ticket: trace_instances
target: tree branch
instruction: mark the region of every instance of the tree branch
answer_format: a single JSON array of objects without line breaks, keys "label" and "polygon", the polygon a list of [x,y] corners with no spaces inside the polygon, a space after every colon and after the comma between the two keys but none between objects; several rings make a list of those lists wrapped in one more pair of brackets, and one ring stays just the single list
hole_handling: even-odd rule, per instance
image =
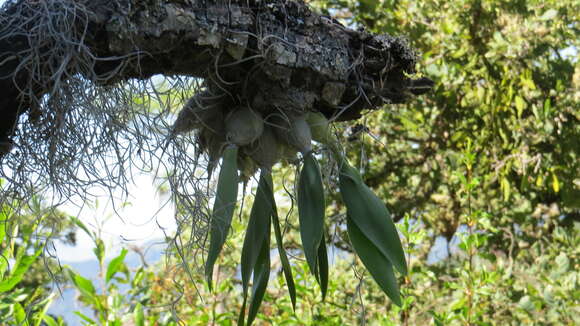
[{"label": "tree branch", "polygon": [[[226,95],[229,102],[250,105],[256,108],[278,106],[300,110],[317,110],[338,120],[356,120],[364,108],[375,108],[385,103],[400,103],[413,94],[423,94],[433,83],[425,78],[413,81],[406,76],[414,73],[415,55],[403,39],[386,35],[373,35],[362,30],[350,30],[332,19],[312,12],[302,1],[259,1],[149,0],[84,1],[62,0],[34,1],[19,0],[7,3],[0,14],[0,85],[3,95],[0,99],[0,142],[9,143],[19,116],[28,110],[32,113],[46,94],[50,95],[67,77],[79,75],[94,84],[110,86],[131,79],[146,79],[156,74],[189,76],[203,78],[210,89]],[[51,31],[43,35],[33,34],[40,26]],[[69,23],[62,24],[65,14]],[[0,155],[7,150],[0,147]]]}]

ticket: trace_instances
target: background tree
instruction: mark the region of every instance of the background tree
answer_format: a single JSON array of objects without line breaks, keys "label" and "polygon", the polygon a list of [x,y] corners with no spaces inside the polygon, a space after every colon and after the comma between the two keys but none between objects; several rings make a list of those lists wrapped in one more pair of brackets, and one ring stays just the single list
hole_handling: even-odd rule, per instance
[{"label": "background tree", "polygon": [[396,215],[400,217],[407,212],[420,212],[427,222],[450,239],[468,208],[458,196],[459,178],[451,172],[462,166],[460,157],[469,142],[474,155],[472,166],[460,174],[479,178],[478,201],[471,201],[471,209],[503,213],[493,221],[503,225],[524,222],[536,208],[552,206],[554,215],[577,220],[580,194],[578,180],[580,144],[576,140],[580,132],[578,102],[578,30],[575,25],[577,5],[571,2],[517,2],[461,1],[445,4],[434,1],[418,4],[402,1],[364,2],[330,1],[323,4],[325,9],[335,8],[349,20],[363,24],[375,32],[398,33],[409,36],[412,44],[423,53],[422,70],[436,81],[436,94],[397,108],[370,115],[367,124],[371,134],[378,135],[384,146],[375,146],[371,137],[366,137],[363,165],[368,166],[366,177],[369,184],[382,188]]}]

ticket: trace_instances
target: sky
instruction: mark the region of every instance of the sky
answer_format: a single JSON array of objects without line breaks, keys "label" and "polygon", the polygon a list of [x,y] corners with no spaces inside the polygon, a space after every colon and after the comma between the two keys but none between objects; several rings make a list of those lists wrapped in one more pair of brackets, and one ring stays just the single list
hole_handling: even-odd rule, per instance
[{"label": "sky", "polygon": [[[115,248],[108,251],[108,256],[116,256],[124,244],[138,245],[164,238],[164,232],[170,234],[177,229],[174,218],[174,207],[168,200],[167,196],[160,196],[154,185],[152,176],[143,174],[135,177],[134,183],[127,186],[130,197],[125,205],[120,201],[113,202],[109,195],[102,194],[97,197],[92,207],[86,205],[81,209],[77,208],[83,203],[72,203],[66,204],[58,209],[68,214],[79,218],[92,231],[98,232],[108,248]],[[94,259],[93,249],[93,242],[90,237],[79,229],[76,233],[77,237],[77,244],[73,247],[60,242],[55,242],[55,254],[63,263],[70,262],[76,262]],[[121,198],[121,190],[114,192],[114,197]]]}]

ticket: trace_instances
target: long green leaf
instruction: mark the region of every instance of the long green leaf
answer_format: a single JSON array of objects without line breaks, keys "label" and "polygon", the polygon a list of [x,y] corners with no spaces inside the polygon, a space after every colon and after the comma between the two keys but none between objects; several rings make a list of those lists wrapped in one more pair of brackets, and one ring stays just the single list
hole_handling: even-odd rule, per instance
[{"label": "long green leaf", "polygon": [[323,236],[319,247],[317,256],[318,262],[319,280],[321,288],[322,296],[322,300],[324,301],[327,293],[328,285],[328,279],[329,281],[328,275],[329,271],[328,258],[324,235]]},{"label": "long green leaf", "polygon": [[255,266],[253,273],[252,298],[250,303],[247,322],[247,326],[251,325],[255,318],[264,296],[269,279],[270,267],[269,238],[264,246],[263,246]]},{"label": "long green leaf", "polygon": [[272,212],[272,205],[268,193],[272,186],[268,182],[267,173],[263,170],[261,174],[247,229],[242,250],[241,261],[241,270],[243,293],[243,303],[238,322],[240,326],[244,324],[245,307],[247,299],[247,291],[249,283],[249,279],[253,271],[256,273],[256,267],[259,262],[263,262],[259,257],[265,249],[269,253],[270,223]]},{"label": "long green leaf", "polygon": [[76,217],[72,216],[70,216],[71,221],[84,231],[91,239],[94,239],[94,235],[93,232],[91,232],[81,220]]},{"label": "long green leaf", "polygon": [[144,320],[145,321],[143,308],[142,304],[138,302],[135,307],[133,313],[133,319],[135,326],[144,326],[145,324]]},{"label": "long green leaf", "polygon": [[0,207],[0,245],[2,245],[2,244],[5,239],[6,229],[7,219],[8,219],[7,215],[3,212],[2,207]]},{"label": "long green leaf", "polygon": [[238,146],[231,146],[224,151],[223,162],[219,177],[216,196],[214,204],[212,218],[210,224],[210,243],[208,255],[205,268],[205,272],[210,291],[212,287],[213,267],[222,249],[231,226],[231,222],[235,206],[237,200],[238,186],[237,158]]},{"label": "long green leaf", "polygon": [[[7,279],[0,282],[0,293],[9,291],[13,289],[22,279],[32,264],[42,252],[42,249],[38,249],[33,255],[25,255],[21,257],[16,260],[14,269],[11,272]],[[0,257],[3,261],[6,257]]]},{"label": "long green leaf", "polygon": [[81,318],[89,324],[87,325],[98,325],[92,319],[78,311],[76,311],[72,312]]},{"label": "long green leaf", "polygon": [[14,301],[13,306],[14,310],[14,314],[16,321],[16,325],[29,326],[29,324],[26,316],[26,312],[20,303]]},{"label": "long green leaf", "polygon": [[325,206],[324,193],[321,174],[317,163],[312,153],[304,156],[304,164],[299,178],[298,191],[298,206],[301,238],[307,262],[311,271],[315,276],[320,285],[320,275],[318,265],[318,252],[321,245],[326,246],[322,241],[323,237]]},{"label": "long green leaf", "polygon": [[244,324],[245,317],[245,313],[247,301],[247,297],[246,292],[244,292],[243,297],[243,301],[238,318],[237,323],[238,326],[243,326]]},{"label": "long green leaf", "polygon": [[112,278],[120,269],[121,268],[126,255],[127,255],[128,251],[127,249],[123,248],[120,254],[109,262],[106,273],[106,283],[110,282]]},{"label": "long green leaf", "polygon": [[402,305],[397,280],[395,276],[392,264],[362,232],[349,214],[347,214],[347,226],[349,237],[355,251],[371,275],[391,300],[400,307]]},{"label": "long green leaf", "polygon": [[347,212],[362,232],[395,267],[403,274],[407,274],[407,265],[403,249],[395,226],[385,205],[364,183],[358,171],[351,167],[345,160],[342,165],[339,180],[339,184],[340,190],[343,200],[347,207]]},{"label": "long green leaf", "polygon": [[87,300],[96,301],[96,291],[92,281],[83,277],[72,270],[71,269],[67,269],[69,276],[75,286],[79,291]]},{"label": "long green leaf", "polygon": [[43,315],[42,317],[42,321],[48,326],[58,326],[58,323],[49,315]]},{"label": "long green leaf", "polygon": [[[272,190],[269,195],[273,206],[272,209],[272,223],[274,227],[274,231],[281,263],[282,267],[285,277],[287,285],[293,308],[295,311],[296,301],[296,291],[291,268],[283,243],[282,235],[280,227],[279,216],[278,218],[276,203],[273,194]],[[271,182],[271,173],[269,176],[269,182]]]},{"label": "long green leaf", "polygon": [[2,274],[3,276],[8,267],[8,257],[9,257],[8,253],[0,252],[0,285],[3,280],[2,279]]},{"label": "long green leaf", "polygon": [[[51,294],[44,298],[40,301],[37,301],[38,303],[37,307],[39,308],[37,312],[33,315],[33,324],[31,325],[37,326],[44,325],[43,320],[43,319],[53,302],[56,295],[55,293],[51,293]],[[35,293],[39,293],[41,292],[40,288],[38,288]]]}]

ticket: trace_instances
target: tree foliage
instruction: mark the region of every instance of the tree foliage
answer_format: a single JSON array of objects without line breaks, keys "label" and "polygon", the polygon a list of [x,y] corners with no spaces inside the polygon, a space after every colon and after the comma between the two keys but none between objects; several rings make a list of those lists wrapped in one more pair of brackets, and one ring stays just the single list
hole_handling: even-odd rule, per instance
[{"label": "tree foliage", "polygon": [[[374,32],[384,32],[407,35],[414,47],[422,52],[421,71],[437,82],[432,95],[402,106],[388,107],[380,113],[372,114],[363,122],[369,134],[360,133],[364,150],[359,151],[360,143],[353,143],[352,154],[366,170],[365,179],[371,185],[381,189],[399,219],[405,213],[420,214],[427,223],[450,238],[466,213],[467,205],[460,199],[460,176],[470,175],[479,181],[477,201],[471,201],[471,209],[479,209],[498,215],[493,221],[499,225],[528,222],[534,210],[544,210],[552,206],[558,216],[578,219],[580,188],[578,176],[580,145],[577,141],[580,135],[578,44],[578,4],[572,1],[454,1],[445,3],[437,1],[416,3],[409,1],[328,1],[321,5],[327,10],[338,10],[346,20],[369,27]],[[468,147],[473,156],[469,165],[463,164],[461,155]]]}]

